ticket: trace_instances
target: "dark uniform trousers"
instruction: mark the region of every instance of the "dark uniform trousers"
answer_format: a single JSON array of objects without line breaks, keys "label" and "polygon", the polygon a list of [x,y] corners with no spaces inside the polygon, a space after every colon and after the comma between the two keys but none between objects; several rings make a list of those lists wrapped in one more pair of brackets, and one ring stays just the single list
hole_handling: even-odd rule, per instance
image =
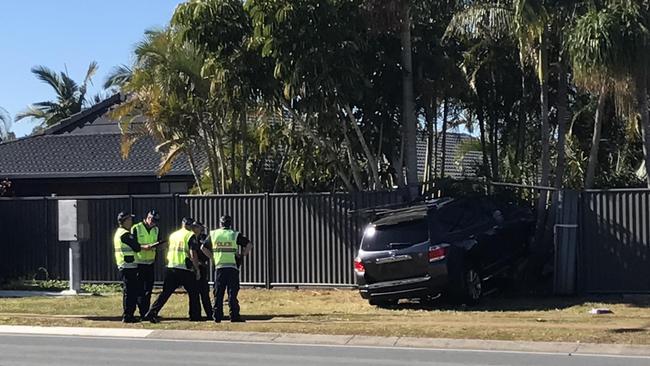
[{"label": "dark uniform trousers", "polygon": [[193,271],[174,268],[166,268],[165,278],[164,279],[163,290],[151,307],[146,317],[157,316],[170,297],[178,287],[183,286],[187,293],[189,298],[189,316],[190,320],[201,320],[201,313],[195,275]]},{"label": "dark uniform trousers", "polygon": [[154,264],[138,264],[138,270],[140,278],[141,283],[143,287],[140,295],[138,298],[137,303],[140,315],[144,317],[148,311],[150,307],[151,302],[151,298],[154,285]]},{"label": "dark uniform trousers", "polygon": [[136,308],[138,298],[142,291],[142,286],[138,274],[138,268],[125,268],[119,270],[123,284],[123,318],[132,318]]},{"label": "dark uniform trousers", "polygon": [[197,282],[197,290],[199,294],[201,303],[207,317],[207,318],[212,319],[213,317],[213,306],[210,299],[210,288],[208,276],[208,268],[209,264],[200,264],[199,269],[201,274],[201,278]]},{"label": "dark uniform trousers", "polygon": [[239,270],[235,268],[219,268],[215,270],[214,297],[215,296],[213,314],[215,320],[222,320],[224,316],[223,309],[223,301],[226,289],[228,293],[228,300],[231,319],[236,319],[240,317],[240,307],[237,297],[240,287],[239,274]]}]

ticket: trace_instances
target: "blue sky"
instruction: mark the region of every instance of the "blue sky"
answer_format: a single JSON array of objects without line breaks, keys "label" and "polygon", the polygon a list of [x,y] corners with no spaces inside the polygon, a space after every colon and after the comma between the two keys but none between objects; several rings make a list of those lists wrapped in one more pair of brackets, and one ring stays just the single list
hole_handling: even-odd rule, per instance
[{"label": "blue sky", "polygon": [[[58,71],[66,69],[74,80],[81,81],[90,62],[94,60],[99,63],[99,70],[94,79],[94,84],[89,92],[90,97],[100,91],[106,75],[115,65],[131,63],[131,52],[134,46],[142,37],[145,29],[164,26],[169,20],[176,6],[182,0],[0,0],[0,107],[7,109],[12,116],[34,102],[53,99],[54,94],[50,88],[36,79],[30,72],[31,66],[44,65]],[[13,124],[12,129],[19,137],[29,133],[37,123],[23,120]]]}]

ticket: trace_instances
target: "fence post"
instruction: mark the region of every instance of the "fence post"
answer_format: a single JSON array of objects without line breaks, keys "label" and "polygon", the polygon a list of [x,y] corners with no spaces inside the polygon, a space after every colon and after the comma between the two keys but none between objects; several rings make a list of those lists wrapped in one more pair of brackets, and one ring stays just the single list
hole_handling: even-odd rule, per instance
[{"label": "fence post", "polygon": [[555,251],[554,266],[554,293],[557,295],[572,295],[576,294],[577,256],[578,238],[577,234],[578,230],[578,201],[579,196],[578,192],[569,190],[563,190],[558,192],[558,202],[556,214],[556,219],[553,229]]},{"label": "fence post", "polygon": [[273,270],[273,260],[274,256],[272,242],[272,236],[271,223],[272,225],[271,213],[272,209],[271,204],[271,198],[268,192],[265,195],[265,209],[266,213],[264,218],[265,236],[265,246],[266,258],[263,259],[266,261],[265,282],[265,289],[271,289],[271,284],[274,282],[272,278]]}]

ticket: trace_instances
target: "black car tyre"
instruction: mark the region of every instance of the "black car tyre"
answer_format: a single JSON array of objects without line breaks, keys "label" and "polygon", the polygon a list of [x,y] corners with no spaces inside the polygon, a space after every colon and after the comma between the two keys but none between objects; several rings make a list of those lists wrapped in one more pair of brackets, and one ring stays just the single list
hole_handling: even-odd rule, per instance
[{"label": "black car tyre", "polygon": [[466,263],[462,266],[462,270],[456,273],[455,280],[450,283],[450,293],[454,301],[461,304],[474,305],[478,304],[483,294],[483,283],[481,275],[476,265],[470,263]]}]

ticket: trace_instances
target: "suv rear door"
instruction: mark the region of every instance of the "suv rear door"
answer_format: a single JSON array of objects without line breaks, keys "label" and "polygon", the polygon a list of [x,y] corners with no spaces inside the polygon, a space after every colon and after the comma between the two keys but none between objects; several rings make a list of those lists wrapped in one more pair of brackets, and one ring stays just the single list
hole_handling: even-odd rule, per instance
[{"label": "suv rear door", "polygon": [[360,256],[365,268],[365,275],[367,283],[373,283],[419,277],[424,277],[427,273],[429,263],[428,258],[429,239],[427,218],[398,222],[387,225],[369,226],[365,232],[361,244]]}]

